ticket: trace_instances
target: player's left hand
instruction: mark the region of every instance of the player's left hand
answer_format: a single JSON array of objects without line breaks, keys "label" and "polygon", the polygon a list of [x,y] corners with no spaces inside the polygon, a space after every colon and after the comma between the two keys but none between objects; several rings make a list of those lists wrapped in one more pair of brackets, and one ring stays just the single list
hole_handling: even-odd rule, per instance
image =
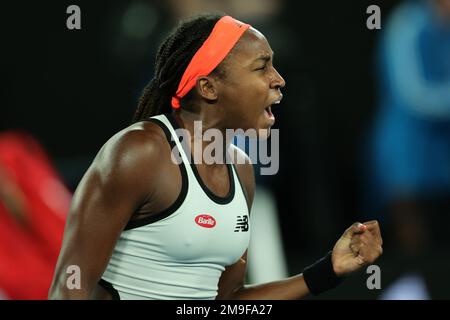
[{"label": "player's left hand", "polygon": [[383,252],[382,245],[382,239],[378,222],[375,220],[360,224],[362,223],[355,223],[347,229],[335,245],[332,252],[332,260],[334,271],[339,277],[357,270],[366,265],[373,263]]}]

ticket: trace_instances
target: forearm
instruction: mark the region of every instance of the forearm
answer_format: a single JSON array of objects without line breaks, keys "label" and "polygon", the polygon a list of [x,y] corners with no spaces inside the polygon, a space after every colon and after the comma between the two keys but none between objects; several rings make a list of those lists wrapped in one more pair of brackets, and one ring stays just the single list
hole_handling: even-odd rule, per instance
[{"label": "forearm", "polygon": [[[283,300],[288,300],[301,299],[305,297],[309,294],[317,295],[335,287],[342,281],[342,278],[335,273],[332,260],[332,252],[329,253],[309,266],[305,268],[301,274],[285,279],[264,284],[247,286],[243,285],[243,282],[232,290],[227,290],[227,286],[221,281],[222,289],[221,291],[222,295],[217,296],[220,299],[235,299],[274,300],[278,299]],[[234,274],[228,273],[232,276]]]},{"label": "forearm", "polygon": [[230,296],[229,299],[250,300],[290,300],[301,299],[307,296],[310,292],[305,282],[302,274],[300,274],[295,276],[278,281],[263,284],[243,286]]},{"label": "forearm", "polygon": [[113,298],[110,293],[101,286],[102,285],[97,284],[91,289],[83,289],[83,287],[79,289],[68,289],[67,287],[61,288],[51,288],[48,295],[48,299],[53,300],[110,300]]},{"label": "forearm", "polygon": [[48,299],[55,300],[68,300],[72,299],[77,300],[91,299],[92,295],[95,290],[96,284],[94,280],[87,280],[80,276],[79,280],[75,279],[73,275],[60,271],[58,272],[59,268],[57,268],[55,274],[54,278],[48,293]]},{"label": "forearm", "polygon": [[70,289],[65,286],[52,286],[49,291],[48,298],[50,300],[82,300],[89,299],[91,295],[92,290],[82,289],[84,288],[76,289]]}]

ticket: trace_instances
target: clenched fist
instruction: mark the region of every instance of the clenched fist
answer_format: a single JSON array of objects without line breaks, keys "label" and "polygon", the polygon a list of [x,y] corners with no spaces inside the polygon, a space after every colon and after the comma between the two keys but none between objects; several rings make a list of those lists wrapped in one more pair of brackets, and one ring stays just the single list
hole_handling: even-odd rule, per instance
[{"label": "clenched fist", "polygon": [[382,253],[382,239],[378,222],[374,220],[362,224],[360,223],[355,223],[347,229],[335,245],[332,252],[332,258],[333,268],[336,274],[340,276],[353,272],[365,265],[373,263]]}]

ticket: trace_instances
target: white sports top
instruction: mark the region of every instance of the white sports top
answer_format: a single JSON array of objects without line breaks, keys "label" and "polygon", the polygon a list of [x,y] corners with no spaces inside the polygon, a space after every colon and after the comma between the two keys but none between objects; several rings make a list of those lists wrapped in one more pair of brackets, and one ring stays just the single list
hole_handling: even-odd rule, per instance
[{"label": "white sports top", "polygon": [[176,145],[180,151],[183,162],[179,166],[182,178],[182,188],[177,200],[167,209],[158,214],[130,222],[123,231],[113,251],[111,258],[99,284],[111,292],[114,298],[125,299],[215,299],[218,291],[218,281],[225,267],[237,262],[248,247],[250,235],[249,214],[245,195],[233,164],[227,164],[230,181],[230,190],[227,196],[219,197],[211,192],[202,181],[194,164],[189,162],[174,129],[179,128],[172,115],[160,115],[148,119],[159,125],[165,132],[172,149]]}]

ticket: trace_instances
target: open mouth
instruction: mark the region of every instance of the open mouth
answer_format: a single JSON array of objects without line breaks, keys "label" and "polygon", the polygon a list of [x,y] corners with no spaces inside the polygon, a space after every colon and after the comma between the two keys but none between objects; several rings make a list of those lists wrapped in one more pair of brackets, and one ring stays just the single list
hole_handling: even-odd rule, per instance
[{"label": "open mouth", "polygon": [[275,105],[280,104],[281,100],[281,98],[277,100],[273,103],[265,108],[265,114],[270,120],[274,120],[275,118],[272,112],[272,107]]}]

